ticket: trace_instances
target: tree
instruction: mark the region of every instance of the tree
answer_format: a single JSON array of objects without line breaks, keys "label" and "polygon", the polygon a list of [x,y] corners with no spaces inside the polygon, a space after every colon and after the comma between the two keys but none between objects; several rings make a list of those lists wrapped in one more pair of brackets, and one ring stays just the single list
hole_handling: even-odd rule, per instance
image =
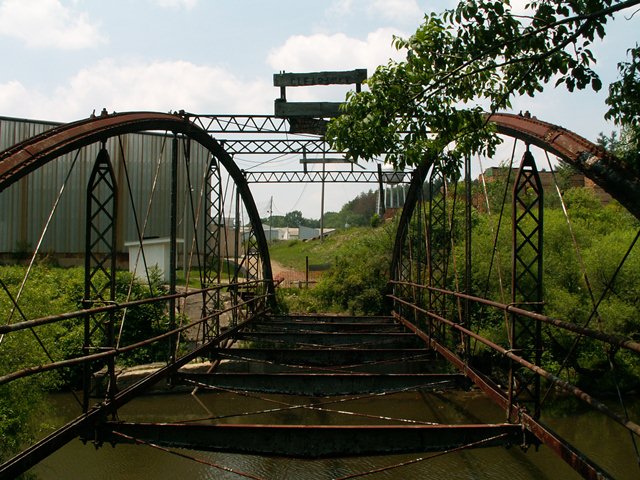
[{"label": "tree", "polygon": [[[525,8],[524,14],[514,12],[508,0],[462,0],[455,9],[426,16],[424,22],[409,39],[394,38],[395,48],[407,50],[406,61],[380,66],[367,82],[369,90],[349,94],[343,114],[330,123],[327,136],[336,148],[348,152],[351,156],[368,160],[390,151],[389,160],[397,167],[419,164],[425,157],[438,158],[447,149],[451,153],[442,161],[448,165],[457,163],[465,154],[485,153],[492,155],[499,140],[488,120],[489,114],[509,108],[515,95],[533,96],[552,80],[570,90],[590,88],[600,90],[603,84],[591,67],[595,60],[589,47],[596,38],[604,39],[606,23],[614,13],[640,4],[640,0],[533,0]],[[630,50],[631,62],[619,65],[622,78],[610,87],[608,116],[622,126],[633,127],[637,159],[640,106],[640,52],[637,46]]]},{"label": "tree", "polygon": [[298,210],[293,211],[289,212],[284,216],[285,220],[286,226],[293,227],[298,227],[302,224],[303,216],[302,212]]},{"label": "tree", "polygon": [[605,117],[614,120],[622,129],[622,135],[623,145],[621,145],[622,152],[618,153],[625,162],[633,165],[636,169],[640,168],[640,161],[638,157],[640,153],[640,49],[636,43],[636,47],[629,50],[630,61],[620,63],[618,67],[621,74],[621,78],[609,86],[609,96],[606,102],[610,107]]}]

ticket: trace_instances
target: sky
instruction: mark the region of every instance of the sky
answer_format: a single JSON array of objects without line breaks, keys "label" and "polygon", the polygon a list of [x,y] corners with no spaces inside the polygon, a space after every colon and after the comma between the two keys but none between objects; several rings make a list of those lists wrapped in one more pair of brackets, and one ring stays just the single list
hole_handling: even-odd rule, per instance
[{"label": "sky", "polygon": [[[319,0],[313,1],[263,0],[0,0],[0,57],[5,65],[0,71],[0,116],[64,122],[85,118],[95,111],[153,110],[163,112],[179,110],[205,114],[273,114],[273,101],[280,93],[273,85],[273,73],[367,68],[370,75],[377,66],[403,57],[391,47],[393,35],[408,37],[420,23],[425,13],[454,7],[454,0]],[[605,91],[568,94],[567,90],[549,88],[542,96],[514,101],[514,112],[528,110],[540,119],[564,126],[593,141],[600,132],[611,132],[615,127],[603,120]],[[604,42],[594,44],[598,72],[606,85],[616,78],[616,66],[640,37],[640,13],[625,12],[609,25]],[[253,190],[259,210],[266,215],[273,197],[273,214],[283,214],[298,208],[308,218],[320,217],[320,185],[270,185]],[[287,89],[289,101],[342,101],[345,91],[340,86]],[[335,211],[359,192],[376,186],[327,185],[325,210]],[[290,157],[275,162],[272,169],[300,169],[299,158]],[[236,158],[242,169],[256,164],[249,159]],[[527,0],[513,0],[515,8]]]}]

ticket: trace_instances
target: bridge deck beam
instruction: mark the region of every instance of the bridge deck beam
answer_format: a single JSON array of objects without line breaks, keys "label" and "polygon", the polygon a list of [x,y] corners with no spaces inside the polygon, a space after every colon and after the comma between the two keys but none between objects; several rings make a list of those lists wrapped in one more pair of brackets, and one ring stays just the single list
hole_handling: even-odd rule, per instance
[{"label": "bridge deck beam", "polygon": [[407,362],[422,361],[433,358],[433,351],[426,349],[304,349],[237,349],[217,349],[211,355],[220,358],[232,358],[254,361],[265,361],[279,364],[294,365],[325,366],[323,367],[352,365],[367,362]]},{"label": "bridge deck beam", "polygon": [[198,385],[232,390],[310,396],[328,396],[347,395],[416,389],[441,389],[447,387],[459,387],[466,384],[466,380],[463,375],[455,374],[381,374],[359,373],[278,373],[273,374],[237,373],[179,373],[175,380],[181,383],[194,383]]},{"label": "bridge deck beam", "polygon": [[316,314],[294,314],[285,316],[281,315],[266,316],[263,321],[271,323],[275,323],[282,322],[286,323],[295,322],[300,322],[304,323],[308,322],[336,324],[345,323],[379,323],[391,324],[400,323],[392,316],[354,316],[338,315]]},{"label": "bridge deck beam", "polygon": [[390,348],[419,348],[425,345],[418,337],[411,333],[293,333],[259,332],[245,332],[234,335],[237,340],[272,343],[280,345],[284,344],[308,346],[345,347],[350,346],[360,348],[378,348],[382,346]]},{"label": "bridge deck beam", "polygon": [[230,425],[128,423],[108,422],[97,428],[98,441],[112,443],[152,443],[159,446],[231,453],[282,456],[302,458],[316,458],[344,456],[390,454],[443,451],[463,447],[487,447],[522,444],[523,432],[521,425],[509,424],[460,425],[410,425],[406,426],[386,425],[381,426],[273,425]]},{"label": "bridge deck beam", "polygon": [[361,322],[349,323],[307,322],[300,321],[284,322],[285,321],[276,322],[263,321],[252,324],[252,330],[260,332],[316,333],[323,332],[348,333],[353,333],[357,332],[366,333],[370,332],[381,333],[387,332],[394,333],[401,333],[406,332],[405,328],[400,324],[388,323],[365,323]]}]

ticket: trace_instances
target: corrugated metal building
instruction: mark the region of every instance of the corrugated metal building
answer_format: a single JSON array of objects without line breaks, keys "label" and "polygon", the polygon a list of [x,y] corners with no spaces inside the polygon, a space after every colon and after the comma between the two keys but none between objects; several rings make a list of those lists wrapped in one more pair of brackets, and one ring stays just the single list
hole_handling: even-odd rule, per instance
[{"label": "corrugated metal building", "polygon": [[[94,144],[54,160],[0,193],[0,254],[6,258],[34,251],[50,216],[51,221],[42,240],[41,253],[55,254],[58,259],[69,259],[75,261],[82,257],[85,247],[85,220],[86,188],[100,145]],[[172,134],[144,133],[110,138],[106,143],[118,184],[118,212],[117,251],[126,255],[125,242],[137,241],[136,215],[143,237],[168,237],[170,233],[170,180],[172,148]],[[197,143],[191,141],[188,176],[185,158],[185,142],[181,141],[179,149],[178,190],[178,237],[184,239],[185,250],[189,251],[194,240],[193,209],[198,217],[198,225],[203,225],[203,215],[197,213],[202,207],[201,195],[210,157],[209,152]],[[58,125],[48,122],[0,117],[0,151]],[[190,191],[193,197],[193,208],[189,197]]]}]

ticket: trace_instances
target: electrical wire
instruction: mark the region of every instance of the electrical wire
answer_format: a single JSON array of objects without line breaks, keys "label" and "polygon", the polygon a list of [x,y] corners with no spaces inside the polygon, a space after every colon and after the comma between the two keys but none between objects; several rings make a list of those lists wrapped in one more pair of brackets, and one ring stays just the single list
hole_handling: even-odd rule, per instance
[{"label": "electrical wire", "polygon": [[392,389],[382,392],[357,396],[351,396],[345,399],[335,400],[330,400],[326,402],[302,404],[293,404],[288,402],[272,399],[243,390],[230,389],[222,387],[210,385],[190,379],[185,382],[205,389],[219,391],[283,406],[283,408],[261,410],[250,412],[243,412],[235,414],[197,419],[191,419],[178,423],[190,423],[199,422],[205,420],[215,420],[225,418],[248,416],[285,411],[289,411],[299,409],[303,409],[363,417],[375,419],[416,424],[433,425],[438,425],[438,423],[402,418],[366,414],[341,410],[327,409],[322,407],[321,405],[349,402],[357,400],[394,394],[421,389],[430,388],[437,386],[442,386],[447,381],[435,382],[431,382],[422,385],[407,387],[400,389]]},{"label": "electrical wire", "polygon": [[262,477],[255,476],[255,475],[237,470],[196,457],[172,450],[168,448],[160,446],[151,442],[137,438],[128,435],[114,430],[111,432],[115,435],[140,445],[145,445],[172,455],[176,456],[208,466],[237,475],[241,477],[248,478],[255,480],[267,480]]},{"label": "electrical wire", "polygon": [[[18,291],[15,297],[16,305],[19,300],[25,287],[45,237],[48,232],[51,223],[54,217],[68,182],[80,155],[81,149],[79,149],[76,154],[72,162],[72,164],[63,182],[54,202],[37,243]],[[15,306],[10,312],[6,323],[11,323],[13,317],[15,313]],[[0,344],[3,337],[0,335]]]},{"label": "electrical wire", "polygon": [[399,463],[385,467],[378,468],[363,472],[335,478],[332,480],[345,480],[362,477],[395,469],[433,459],[452,453],[458,452],[472,448],[480,447],[485,444],[505,437],[507,434],[505,433],[474,442],[425,457],[421,457],[408,461]]},{"label": "electrical wire", "polygon": [[[134,267],[129,283],[126,299],[127,303],[132,295],[133,287],[135,280],[140,256],[142,256],[143,264],[149,288],[150,294],[154,297],[153,286],[151,281],[144,251],[142,246],[144,235],[150,215],[153,199],[157,188],[161,165],[168,136],[165,133],[160,151],[157,157],[156,166],[146,211],[142,226],[140,227],[132,189],[123,145],[121,137],[118,137],[122,156],[122,163],[130,198],[131,206],[133,212],[137,235],[140,248],[137,249]],[[123,330],[127,316],[128,309],[124,308],[119,330],[116,341],[116,348],[119,348]]]}]

